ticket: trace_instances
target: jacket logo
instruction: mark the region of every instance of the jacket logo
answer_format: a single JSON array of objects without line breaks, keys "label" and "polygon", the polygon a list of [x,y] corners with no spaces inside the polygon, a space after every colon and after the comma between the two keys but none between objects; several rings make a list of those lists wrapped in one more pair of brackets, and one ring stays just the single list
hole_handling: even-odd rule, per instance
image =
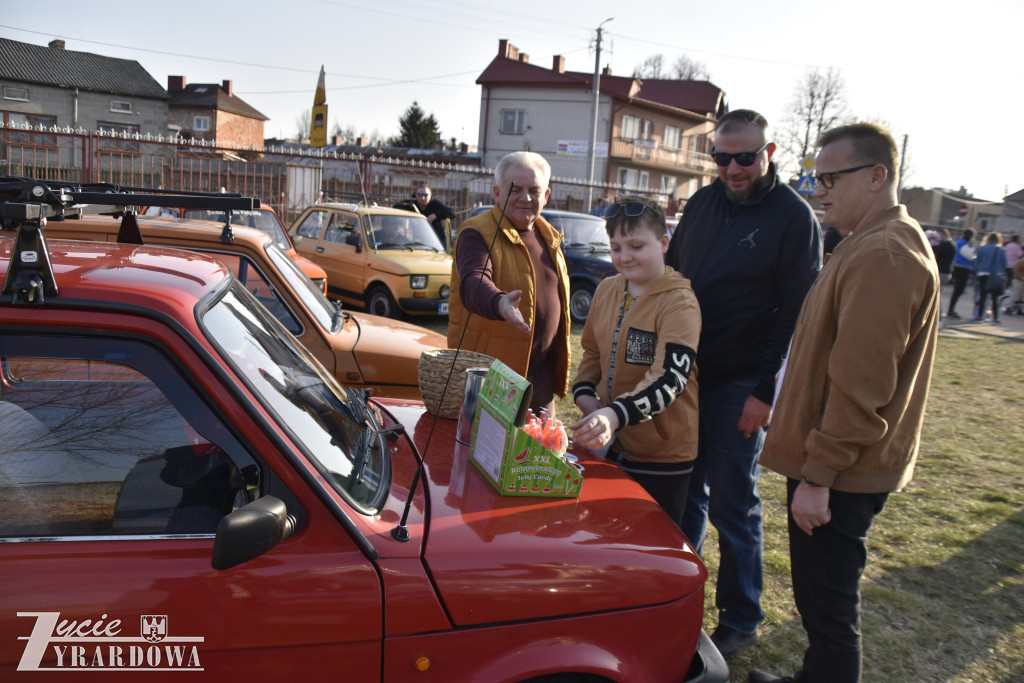
[{"label": "jacket logo", "polygon": [[647,331],[630,328],[627,333],[626,344],[625,362],[629,364],[651,366],[654,362],[656,340],[656,336],[654,332]]},{"label": "jacket logo", "polygon": [[754,249],[756,246],[754,239],[755,234],[757,233],[759,229],[755,229],[738,242],[738,246],[740,246],[749,249]]}]

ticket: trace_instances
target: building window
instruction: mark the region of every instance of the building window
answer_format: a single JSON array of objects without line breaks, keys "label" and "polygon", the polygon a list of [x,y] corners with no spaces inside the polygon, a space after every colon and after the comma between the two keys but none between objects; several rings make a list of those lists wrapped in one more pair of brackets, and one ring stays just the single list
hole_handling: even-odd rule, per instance
[{"label": "building window", "polygon": [[525,110],[501,110],[501,126],[499,132],[507,134],[524,134]]},{"label": "building window", "polygon": [[0,112],[0,120],[4,123],[6,131],[3,137],[7,142],[17,144],[31,144],[45,146],[56,146],[56,137],[52,134],[32,133],[29,129],[50,131],[56,124],[56,117],[47,115],[27,114],[12,112]]},{"label": "building window", "polygon": [[635,169],[625,168],[620,168],[618,171],[618,183],[629,188],[634,188],[646,190],[649,184],[649,171],[639,171]]},{"label": "building window", "polygon": [[674,195],[677,185],[677,177],[666,175],[661,175],[661,192],[670,196]]},{"label": "building window", "polygon": [[193,120],[193,130],[198,133],[201,132],[208,132],[211,128],[211,120],[209,116],[195,116]]},{"label": "building window", "polygon": [[101,150],[132,152],[139,152],[139,143],[135,140],[116,139],[123,136],[128,136],[137,135],[140,131],[139,125],[122,124],[99,122],[98,127],[100,132],[115,139],[101,138],[99,146]]},{"label": "building window", "polygon": [[620,134],[621,138],[629,140],[635,139],[638,137],[640,130],[640,124],[641,120],[637,117],[630,115],[623,115]]},{"label": "building window", "polygon": [[110,111],[116,113],[122,113],[131,114],[133,111],[132,103],[129,101],[121,101],[115,100],[111,102]]},{"label": "building window", "polygon": [[681,145],[682,133],[681,129],[671,126],[666,126],[664,132],[662,146],[669,149],[680,149]]},{"label": "building window", "polygon": [[3,99],[21,101],[29,101],[29,90],[26,88],[7,86],[3,86]]}]

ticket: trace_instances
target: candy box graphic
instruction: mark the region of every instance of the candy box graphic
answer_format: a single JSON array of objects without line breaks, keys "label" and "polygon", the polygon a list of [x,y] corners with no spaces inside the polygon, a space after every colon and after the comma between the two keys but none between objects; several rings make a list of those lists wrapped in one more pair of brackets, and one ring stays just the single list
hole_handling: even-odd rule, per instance
[{"label": "candy box graphic", "polygon": [[481,390],[470,439],[470,461],[500,494],[510,496],[579,497],[582,482],[581,469],[561,455],[545,447],[520,428],[525,419],[532,390],[530,383],[497,359],[491,365]]}]

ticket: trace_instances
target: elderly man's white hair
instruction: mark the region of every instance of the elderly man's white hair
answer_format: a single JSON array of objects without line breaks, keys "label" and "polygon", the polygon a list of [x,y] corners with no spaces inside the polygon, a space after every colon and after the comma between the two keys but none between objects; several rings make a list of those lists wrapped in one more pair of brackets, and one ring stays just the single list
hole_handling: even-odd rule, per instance
[{"label": "elderly man's white hair", "polygon": [[536,170],[541,177],[543,187],[547,189],[551,175],[551,166],[539,153],[524,151],[517,151],[507,155],[500,160],[495,169],[495,182],[502,193],[509,191],[504,177],[508,170],[515,167],[527,168]]}]

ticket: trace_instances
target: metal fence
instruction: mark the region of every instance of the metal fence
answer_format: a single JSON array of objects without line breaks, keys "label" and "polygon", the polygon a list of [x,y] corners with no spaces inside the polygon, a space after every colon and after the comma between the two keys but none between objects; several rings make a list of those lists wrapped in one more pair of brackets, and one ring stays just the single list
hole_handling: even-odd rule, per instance
[{"label": "metal fence", "polygon": [[[256,197],[276,210],[287,225],[307,206],[323,200],[376,202],[384,205],[412,197],[417,186],[428,183],[436,198],[452,208],[461,219],[477,205],[493,203],[493,170],[479,166],[479,159],[464,156],[461,163],[448,163],[404,157],[293,147],[242,149],[220,146],[207,141],[135,134],[123,135],[77,129],[7,126],[0,123],[0,175],[94,183],[104,182],[126,186],[208,192],[225,191]],[[657,191],[553,177],[548,207],[582,212],[591,186],[595,196],[607,196],[626,191],[652,196],[666,203],[669,197]]]}]

